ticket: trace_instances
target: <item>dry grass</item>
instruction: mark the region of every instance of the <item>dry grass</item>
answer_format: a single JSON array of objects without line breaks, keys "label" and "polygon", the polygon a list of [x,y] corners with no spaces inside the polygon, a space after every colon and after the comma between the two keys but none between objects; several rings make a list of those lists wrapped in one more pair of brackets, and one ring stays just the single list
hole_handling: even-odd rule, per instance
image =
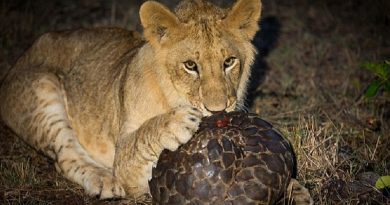
[{"label": "dry grass", "polygon": [[[390,57],[390,18],[387,13],[390,8],[390,1],[382,0],[372,2],[357,0],[342,1],[330,0],[313,1],[305,0],[290,1],[276,0],[264,0],[264,20],[271,16],[271,26],[264,22],[263,30],[277,31],[270,37],[266,34],[260,39],[261,43],[267,45],[267,38],[278,38],[271,46],[261,47],[262,59],[256,68],[259,74],[252,77],[260,84],[252,90],[251,110],[276,125],[290,139],[296,150],[298,161],[298,179],[309,188],[317,204],[386,204],[385,199],[378,190],[368,186],[368,179],[390,174],[390,94],[381,92],[375,99],[368,101],[361,97],[365,88],[374,76],[360,68],[362,62],[379,62]],[[4,75],[19,54],[31,44],[36,37],[45,31],[88,26],[114,25],[134,29],[139,29],[137,9],[141,2],[120,0],[104,1],[99,0],[64,2],[59,0],[47,1],[39,0],[33,1],[7,0],[0,3],[0,77]],[[56,173],[51,161],[37,154],[13,135],[8,129],[2,128],[0,132],[0,204],[109,204],[125,202],[102,202],[86,197],[78,186],[70,183]],[[170,1],[171,6],[178,1]]]},{"label": "dry grass", "polygon": [[359,64],[369,61],[380,61],[390,57],[389,49],[382,45],[389,45],[389,39],[385,39],[384,35],[389,34],[389,27],[385,28],[383,24],[389,25],[389,17],[380,12],[386,4],[382,2],[377,5],[371,5],[369,11],[363,9],[368,6],[361,2],[347,2],[325,1],[313,2],[299,1],[301,5],[288,10],[289,3],[282,1],[275,1],[269,5],[271,15],[276,15],[281,22],[282,27],[278,44],[267,58],[268,68],[266,79],[257,90],[258,94],[253,107],[254,111],[280,127],[293,143],[298,157],[298,178],[310,189],[317,204],[384,204],[387,200],[362,177],[367,173],[372,178],[390,173],[390,155],[388,151],[390,140],[389,130],[390,126],[390,93],[382,93],[370,102],[361,96],[373,76],[361,69]]}]

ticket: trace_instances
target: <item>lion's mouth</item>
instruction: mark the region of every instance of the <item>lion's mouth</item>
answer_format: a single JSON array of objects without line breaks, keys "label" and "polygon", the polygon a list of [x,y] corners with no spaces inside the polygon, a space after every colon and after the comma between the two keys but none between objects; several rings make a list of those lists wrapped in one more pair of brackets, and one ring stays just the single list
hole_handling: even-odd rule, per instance
[{"label": "lion's mouth", "polygon": [[199,108],[203,115],[205,117],[211,116],[213,113],[207,110],[208,109],[204,106],[203,102],[200,107],[199,105]]},{"label": "lion's mouth", "polygon": [[231,112],[236,110],[236,104],[234,103],[232,104],[228,107],[223,110],[215,112],[210,111],[205,107],[203,103],[199,106],[196,106],[202,113],[204,117],[207,117],[212,115],[216,113],[225,112]]}]

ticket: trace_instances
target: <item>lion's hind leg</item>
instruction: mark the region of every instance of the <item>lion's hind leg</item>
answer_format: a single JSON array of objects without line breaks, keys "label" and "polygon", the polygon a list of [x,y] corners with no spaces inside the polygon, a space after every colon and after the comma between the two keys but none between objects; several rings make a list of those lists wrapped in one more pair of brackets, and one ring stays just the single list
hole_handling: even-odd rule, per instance
[{"label": "lion's hind leg", "polygon": [[296,179],[292,178],[288,186],[287,190],[288,198],[290,202],[287,204],[304,205],[310,205],[314,204],[313,200],[307,188],[306,188],[297,181]]},{"label": "lion's hind leg", "polygon": [[3,101],[1,103],[1,114],[5,122],[9,126],[28,143],[48,156],[55,160],[57,170],[70,180],[81,185],[89,195],[97,195],[101,198],[123,197],[125,194],[122,187],[113,176],[113,172],[111,168],[107,168],[93,160],[79,142],[75,132],[71,126],[66,112],[64,99],[59,79],[56,75],[45,73],[24,73],[22,72],[7,79],[2,86],[3,92],[1,96]]}]

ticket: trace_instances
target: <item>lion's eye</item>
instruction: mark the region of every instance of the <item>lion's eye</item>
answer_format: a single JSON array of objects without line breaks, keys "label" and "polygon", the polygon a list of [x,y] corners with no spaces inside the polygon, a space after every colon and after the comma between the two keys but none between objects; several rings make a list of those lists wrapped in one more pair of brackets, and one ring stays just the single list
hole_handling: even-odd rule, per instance
[{"label": "lion's eye", "polygon": [[225,71],[227,71],[231,69],[235,64],[237,60],[236,57],[231,57],[227,58],[224,62],[224,67]]},{"label": "lion's eye", "polygon": [[196,63],[193,61],[189,60],[185,62],[184,61],[184,65],[187,71],[188,70],[190,72],[196,72],[196,73],[198,72],[198,68]]}]

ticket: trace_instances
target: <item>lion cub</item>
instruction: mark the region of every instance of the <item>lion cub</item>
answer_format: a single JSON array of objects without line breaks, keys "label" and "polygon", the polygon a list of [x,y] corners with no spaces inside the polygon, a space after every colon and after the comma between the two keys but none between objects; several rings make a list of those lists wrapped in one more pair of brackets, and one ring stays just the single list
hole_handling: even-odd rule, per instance
[{"label": "lion cub", "polygon": [[145,2],[140,9],[140,16],[144,31],[144,39],[136,33],[117,28],[99,28],[47,33],[41,36],[20,58],[2,84],[0,112],[4,122],[29,144],[54,160],[57,170],[70,180],[81,185],[89,195],[97,195],[102,199],[115,197],[138,196],[149,191],[148,181],[151,177],[151,171],[163,149],[176,150],[179,145],[187,142],[198,128],[200,118],[218,111],[231,111],[241,107],[244,103],[245,92],[255,51],[251,41],[257,31],[261,8],[261,0],[239,0],[229,9],[219,8],[208,2],[200,0],[185,0],[172,12],[159,3],[152,1]]}]

